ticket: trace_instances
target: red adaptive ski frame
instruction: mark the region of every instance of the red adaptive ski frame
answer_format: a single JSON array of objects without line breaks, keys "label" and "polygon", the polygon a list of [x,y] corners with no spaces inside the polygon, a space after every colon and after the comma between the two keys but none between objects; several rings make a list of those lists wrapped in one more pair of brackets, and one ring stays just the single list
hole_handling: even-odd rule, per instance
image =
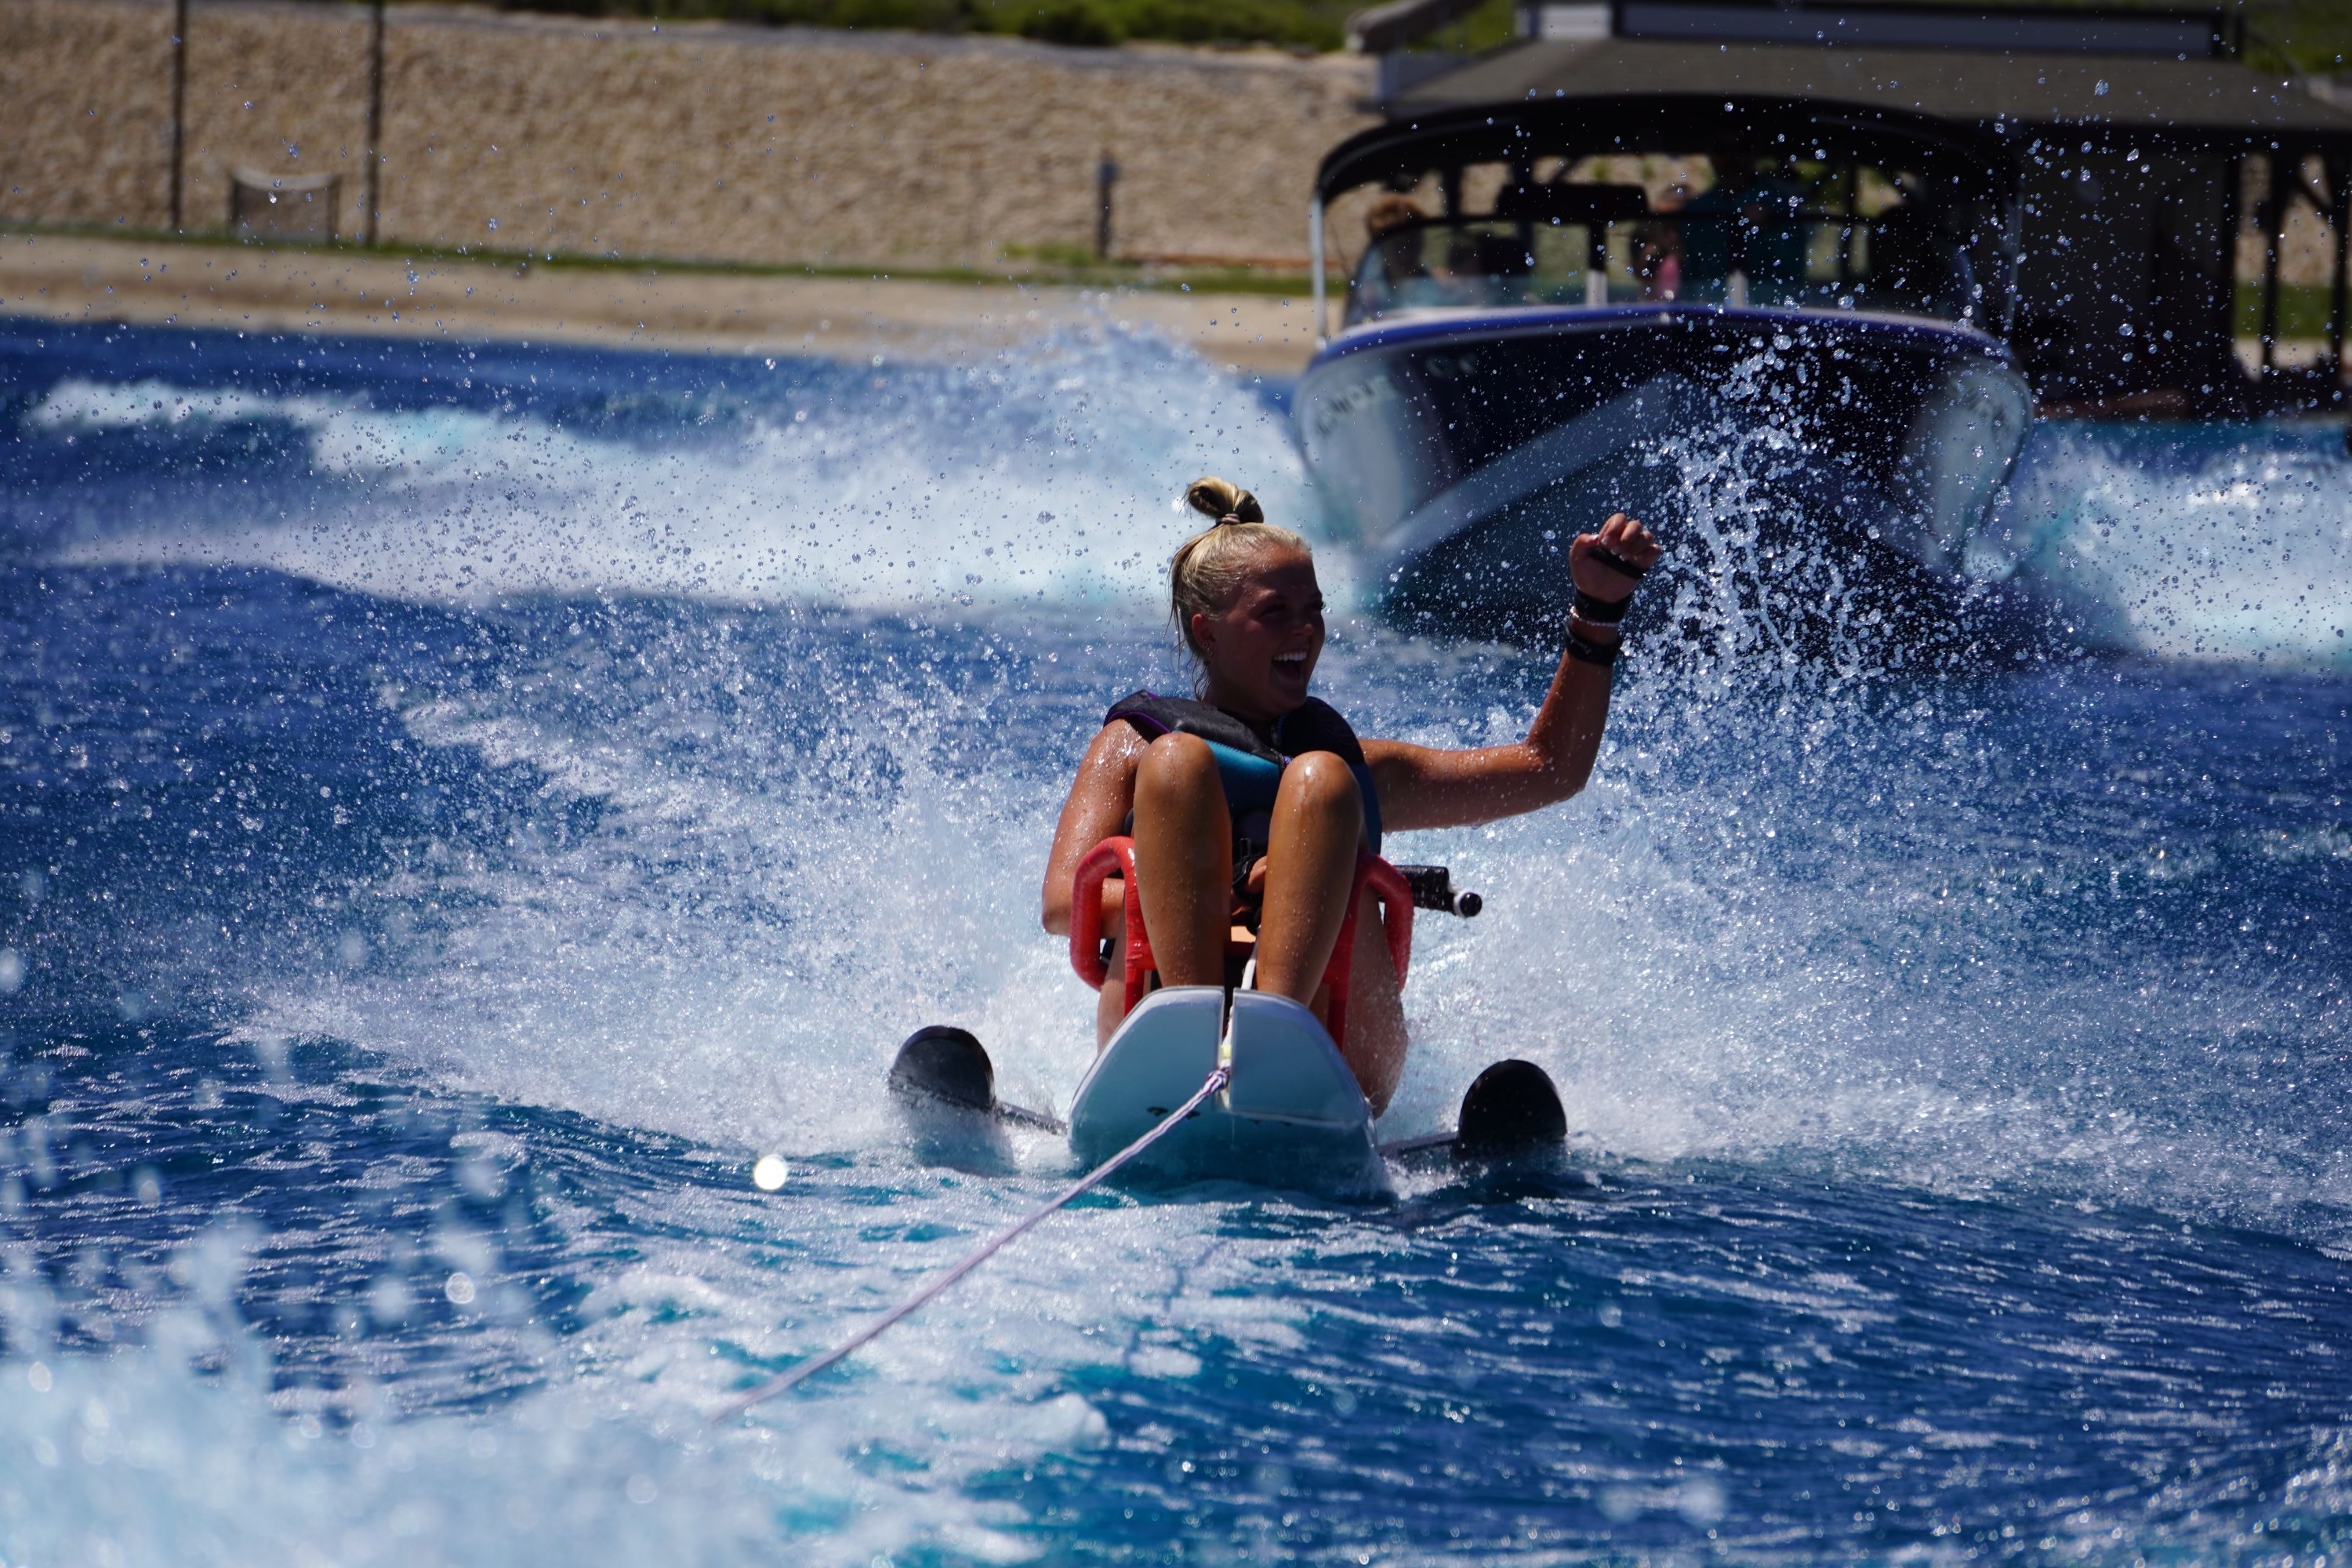
[{"label": "red adaptive ski frame", "polygon": [[[1101,841],[1081,859],[1075,875],[1069,952],[1074,971],[1090,986],[1099,988],[1108,976],[1108,965],[1101,957],[1101,889],[1108,878],[1118,874],[1125,882],[1125,968],[1122,1015],[1132,1010],[1146,994],[1148,976],[1157,967],[1142,919],[1131,837],[1115,837]],[[1400,987],[1406,980],[1411,956],[1414,906],[1410,888],[1392,864],[1368,852],[1360,855],[1349,907],[1324,980],[1328,998],[1328,1027],[1334,1042],[1343,1041],[1354,942],[1361,893],[1370,889],[1383,910],[1386,940]],[[1234,944],[1245,953],[1246,944]]]}]

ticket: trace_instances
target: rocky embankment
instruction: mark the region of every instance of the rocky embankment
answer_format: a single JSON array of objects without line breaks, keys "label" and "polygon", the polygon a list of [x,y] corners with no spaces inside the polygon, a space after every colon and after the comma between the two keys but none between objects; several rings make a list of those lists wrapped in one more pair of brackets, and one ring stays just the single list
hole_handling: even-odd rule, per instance
[{"label": "rocky embankment", "polygon": [[[1364,124],[1370,68],[1363,58],[1150,47],[1088,50],[1002,39],[555,17],[419,3],[388,9],[378,235],[398,244],[767,262],[985,266],[1095,242],[1098,162],[1115,162],[1113,248],[1123,256],[1304,265],[1308,182],[1324,151]],[[172,6],[168,0],[0,0],[0,94],[10,121],[0,145],[0,221],[162,228],[170,217]],[[360,231],[367,146],[368,24],[366,7],[250,0],[196,0],[188,35],[184,226],[216,229],[226,223],[230,171],[340,175],[339,229]]]}]

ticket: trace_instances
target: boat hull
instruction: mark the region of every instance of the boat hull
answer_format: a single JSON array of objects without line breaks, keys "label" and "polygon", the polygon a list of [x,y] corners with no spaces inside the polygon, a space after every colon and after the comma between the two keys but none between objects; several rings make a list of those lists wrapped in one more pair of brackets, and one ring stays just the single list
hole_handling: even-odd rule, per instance
[{"label": "boat hull", "polygon": [[1619,509],[1642,516],[1669,540],[1706,510],[1757,526],[1763,549],[1798,542],[1849,548],[1910,597],[1956,592],[1965,582],[1969,541],[2021,447],[2032,410],[2028,388],[2000,342],[1966,326],[1857,313],[1670,305],[1426,314],[1359,328],[1330,343],[1303,375],[1293,407],[1302,447],[1383,610],[1412,629],[1514,638],[1555,637],[1566,609],[1566,542]]}]

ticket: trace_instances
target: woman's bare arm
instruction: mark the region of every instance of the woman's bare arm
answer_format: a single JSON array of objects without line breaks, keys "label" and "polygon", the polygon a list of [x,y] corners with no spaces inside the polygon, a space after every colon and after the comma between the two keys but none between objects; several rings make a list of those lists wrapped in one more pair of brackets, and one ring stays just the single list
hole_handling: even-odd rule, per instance
[{"label": "woman's bare arm", "polygon": [[1135,775],[1148,744],[1130,724],[1120,722],[1107,725],[1089,745],[1061,813],[1042,889],[1042,923],[1046,932],[1066,937],[1070,930],[1072,881],[1079,859],[1103,839],[1118,834],[1133,802]]},{"label": "woman's bare arm", "polygon": [[1563,654],[1549,693],[1526,739],[1517,743],[1465,750],[1438,750],[1399,742],[1369,740],[1362,743],[1380,794],[1383,831],[1475,825],[1534,811],[1570,797],[1583,787],[1590,776],[1604,729],[1610,696],[1610,670],[1572,659]]},{"label": "woman's bare arm", "polygon": [[[1473,825],[1530,812],[1569,798],[1584,787],[1597,757],[1610,703],[1612,669],[1573,658],[1564,651],[1546,698],[1525,740],[1513,744],[1455,751],[1429,748],[1399,742],[1369,740],[1362,744],[1378,789],[1384,831]],[[1597,544],[1645,570],[1662,552],[1645,528],[1621,513],[1612,515],[1597,534],[1581,535],[1570,546],[1570,571],[1578,584],[1598,599],[1616,600],[1633,592],[1638,581],[1602,564],[1592,553]],[[1614,629],[1595,627],[1586,633],[1595,642],[1612,643]]]}]

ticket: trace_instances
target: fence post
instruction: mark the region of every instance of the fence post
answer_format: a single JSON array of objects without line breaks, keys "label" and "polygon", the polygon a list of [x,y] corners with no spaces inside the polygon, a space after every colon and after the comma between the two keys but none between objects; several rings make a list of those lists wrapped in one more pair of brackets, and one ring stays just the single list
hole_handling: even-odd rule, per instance
[{"label": "fence post", "polygon": [[2330,390],[2334,398],[2342,399],[2346,367],[2346,341],[2348,315],[2352,315],[2352,295],[2347,295],[2347,262],[2352,257],[2352,157],[2339,153],[2325,160],[2330,195],[2330,221],[2336,243],[2328,321],[2328,352],[2335,374],[2335,384]]},{"label": "fence post", "polygon": [[1101,154],[1097,170],[1097,201],[1096,249],[1098,261],[1108,261],[1111,253],[1113,225],[1113,190],[1121,172],[1107,148]]},{"label": "fence post", "polygon": [[2266,248],[2266,261],[2260,326],[2261,379],[2267,383],[2274,367],[2275,343],[2278,330],[2280,275],[2288,218],[2288,201],[2284,164],[2294,153],[2274,150],[2266,158],[2266,195],[2263,211]]},{"label": "fence post", "polygon": [[175,0],[173,17],[169,198],[169,226],[174,231],[182,230],[184,216],[184,117],[186,68],[186,42],[189,0]]},{"label": "fence post", "polygon": [[362,233],[363,242],[372,246],[377,242],[383,121],[384,51],[385,0],[373,0],[370,58],[370,82],[367,134],[367,155]]}]

